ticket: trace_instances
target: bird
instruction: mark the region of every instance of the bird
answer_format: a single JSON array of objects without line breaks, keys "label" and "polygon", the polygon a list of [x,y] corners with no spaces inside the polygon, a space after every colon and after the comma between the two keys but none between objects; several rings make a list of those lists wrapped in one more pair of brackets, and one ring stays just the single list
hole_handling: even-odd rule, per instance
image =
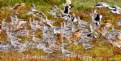
[{"label": "bird", "polygon": [[113,5],[115,6],[109,6],[108,9],[113,10],[117,8],[117,6]]},{"label": "bird", "polygon": [[77,18],[78,28],[86,28],[84,27],[88,26],[88,22],[85,21],[80,19],[79,15]]},{"label": "bird", "polygon": [[56,16],[56,12],[50,11],[48,13],[55,17]]},{"label": "bird", "polygon": [[53,50],[49,48],[44,48],[43,51],[48,54],[54,53],[53,52]]},{"label": "bird", "polygon": [[57,27],[54,27],[53,32],[54,30],[54,34],[58,34],[61,33],[61,28]]},{"label": "bird", "polygon": [[52,14],[50,15],[54,16],[54,18],[61,18],[62,16],[62,14],[58,12],[53,12],[51,11],[47,13]]},{"label": "bird", "polygon": [[32,30],[36,30],[35,24],[30,17],[29,23],[30,21],[30,25]]},{"label": "bird", "polygon": [[25,3],[17,4],[19,3],[15,4],[15,6],[10,8],[11,11],[16,14],[19,14],[19,10],[24,9],[26,8],[26,4]]},{"label": "bird", "polygon": [[22,43],[22,45],[20,49],[19,48],[19,52],[23,52],[28,50],[30,47],[33,48],[33,43],[29,41],[25,41],[27,42]]},{"label": "bird", "polygon": [[94,13],[90,14],[92,18],[92,22],[95,23],[96,26],[98,27],[99,26],[101,21],[102,21],[102,15],[101,15],[97,13],[97,10],[94,10]]},{"label": "bird", "polygon": [[121,41],[119,42],[112,42],[113,46],[115,46],[119,48],[121,48]]},{"label": "bird", "polygon": [[64,46],[61,46],[61,52],[66,56],[71,56],[72,54],[73,53],[69,51],[65,49],[64,50]]},{"label": "bird", "polygon": [[105,24],[105,27],[108,28],[112,27],[113,25],[111,20],[107,20]]},{"label": "bird", "polygon": [[89,26],[90,28],[91,33],[94,33],[96,29],[96,28],[92,22],[91,21],[89,25],[91,26]]},{"label": "bird", "polygon": [[15,3],[15,6],[9,9],[13,10],[17,10],[21,5],[17,3],[16,5]]},{"label": "bird", "polygon": [[17,21],[15,25],[16,25],[17,29],[24,28],[25,28],[25,23],[26,25],[27,21]]},{"label": "bird", "polygon": [[8,50],[12,47],[9,43],[1,41],[0,41],[0,51],[5,52],[10,51]]},{"label": "bird", "polygon": [[102,17],[102,15],[98,14],[96,9],[94,13],[96,13],[96,15],[94,19],[94,20],[99,21],[101,21]]},{"label": "bird", "polygon": [[57,39],[56,44],[58,45],[62,44],[64,38],[64,34],[62,33],[58,33],[56,36],[56,41]]},{"label": "bird", "polygon": [[116,6],[107,7],[110,9],[113,14],[121,14],[121,8],[115,5]]},{"label": "bird", "polygon": [[52,28],[53,28],[53,24],[54,22],[47,19],[49,18],[46,18],[44,22],[44,24]]},{"label": "bird", "polygon": [[91,46],[93,45],[91,45],[87,43],[83,43],[82,46],[85,47],[83,48],[87,50],[93,47]]},{"label": "bird", "polygon": [[42,26],[40,24],[39,26],[39,22],[38,24],[37,22],[35,26],[37,30],[42,30]]},{"label": "bird", "polygon": [[41,17],[45,17],[45,15],[41,12],[39,12],[36,8],[34,4],[31,4],[31,8],[30,9],[27,13],[27,15],[32,15],[36,16],[40,18]]},{"label": "bird", "polygon": [[76,22],[78,21],[77,18],[73,12],[73,15],[71,17],[71,21],[75,23]]},{"label": "bird", "polygon": [[40,42],[42,43],[36,44],[36,48],[39,49],[44,49],[45,47],[45,42]]},{"label": "bird", "polygon": [[97,31],[95,32],[97,32],[103,35],[104,37],[107,32],[106,24],[101,24],[99,28],[95,30]]},{"label": "bird", "polygon": [[80,34],[81,30],[82,29],[79,29],[77,30],[72,33],[72,37],[70,37],[70,41],[73,42],[74,42],[80,39],[81,37],[81,32]]},{"label": "bird", "polygon": [[21,43],[18,41],[11,39],[10,41],[12,46],[14,46],[14,48],[19,48],[20,49],[22,47],[22,43]]},{"label": "bird", "polygon": [[[25,19],[21,19],[17,17],[17,15],[14,16],[16,17],[10,16],[9,17],[11,18],[11,22],[10,23],[12,27],[16,30],[20,29],[20,26],[22,28],[26,27],[24,25],[28,22],[23,20]],[[24,27],[22,27],[23,24]]]},{"label": "bird", "polygon": [[61,12],[65,15],[68,15],[70,12],[71,6],[69,5],[65,5],[64,8],[63,12]]},{"label": "bird", "polygon": [[69,15],[67,15],[61,18],[65,19],[64,20],[63,25],[67,25],[66,24],[68,21],[69,23],[74,21],[71,21],[75,18],[71,16],[73,15],[67,14]]},{"label": "bird", "polygon": [[[50,11],[46,11],[53,16],[55,17],[53,18],[61,18],[62,16],[61,12],[60,11],[60,10],[63,11],[55,5],[54,4],[52,8],[50,8]],[[58,13],[58,11],[59,11],[59,12]]]},{"label": "bird", "polygon": [[3,19],[2,22],[1,27],[3,31],[4,27],[8,26],[7,25],[7,22],[6,24],[5,19]]},{"label": "bird", "polygon": [[42,43],[38,44],[36,48],[38,49],[42,49],[44,52],[48,54],[53,53],[53,50],[49,48],[46,47],[45,42],[40,42]]},{"label": "bird", "polygon": [[32,30],[34,31],[41,30],[41,26],[40,26],[38,21],[34,19],[30,18],[29,22]]},{"label": "bird", "polygon": [[59,9],[61,8],[59,8],[55,5],[52,5],[54,6],[50,8],[50,11],[55,11]]},{"label": "bird", "polygon": [[33,4],[31,4],[31,11],[36,12],[37,11],[35,5]]},{"label": "bird", "polygon": [[118,26],[121,26],[121,18],[117,23]]},{"label": "bird", "polygon": [[119,33],[116,35],[117,39],[121,41],[121,33]]},{"label": "bird", "polygon": [[32,5],[31,3],[31,8],[30,9],[27,13],[28,15],[37,13],[38,11],[33,3]]},{"label": "bird", "polygon": [[107,7],[105,8],[110,7],[108,6],[110,5],[105,2],[99,2],[94,6],[97,8],[98,8]]},{"label": "bird", "polygon": [[22,8],[26,6],[26,4],[25,3],[17,4],[19,3],[15,4],[15,6],[9,9],[13,10],[17,10]]},{"label": "bird", "polygon": [[41,40],[40,39],[35,37],[35,32],[33,32],[32,39],[35,43],[37,43]]},{"label": "bird", "polygon": [[64,32],[63,30],[65,37],[70,37],[72,34],[72,25],[66,25],[68,26],[64,26]]},{"label": "bird", "polygon": [[121,33],[118,33],[114,36],[116,41],[111,40],[109,41],[112,45],[117,47],[120,48],[121,46]]}]

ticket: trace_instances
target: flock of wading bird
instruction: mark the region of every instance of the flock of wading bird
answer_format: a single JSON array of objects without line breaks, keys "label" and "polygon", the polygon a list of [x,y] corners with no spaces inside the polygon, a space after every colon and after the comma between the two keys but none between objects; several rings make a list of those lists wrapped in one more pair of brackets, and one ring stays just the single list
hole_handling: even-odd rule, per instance
[{"label": "flock of wading bird", "polygon": [[[78,16],[75,15],[75,13],[71,14],[70,15],[71,9],[72,8],[73,8],[71,1],[67,0],[65,4],[62,5],[64,5],[64,9],[62,9],[58,7],[55,5],[51,8],[50,7],[50,11],[46,11],[51,15],[55,17],[53,18],[61,18],[65,19],[61,22],[60,21],[61,26],[55,26],[53,25],[54,21],[48,19],[48,17],[43,13],[38,11],[34,5],[35,4],[31,4],[31,7],[29,11],[27,11],[26,15],[35,15],[40,19],[36,19],[31,17],[30,16],[28,21],[24,21],[27,19],[21,19],[16,15],[19,15],[18,9],[24,8],[24,6],[27,6],[23,3],[21,4],[17,4],[13,7],[9,9],[13,11],[14,11],[15,15],[13,15],[9,16],[11,20],[11,22],[7,22],[6,19],[3,19],[1,23],[1,27],[0,32],[2,36],[3,34],[1,33],[5,32],[6,36],[8,42],[1,41],[0,44],[0,51],[5,52],[12,50],[20,52],[28,51],[31,48],[33,48],[41,50],[48,54],[50,54],[59,51],[65,56],[74,56],[74,51],[69,51],[67,48],[68,46],[73,45],[84,46],[82,47],[86,50],[90,49],[95,46],[91,44],[92,40],[96,38],[100,38],[100,36],[103,36],[106,40],[108,42],[114,46],[121,48],[121,30],[115,29],[113,23],[112,25],[111,21],[106,21],[108,22],[104,23],[102,21],[103,16],[101,14],[97,13],[97,10],[95,10],[90,14],[91,18],[89,22],[83,20]],[[121,8],[117,6],[111,6],[104,2],[100,2],[92,8],[101,8],[103,7],[106,8],[110,10],[112,14],[121,14]],[[20,42],[24,39],[20,38],[18,38],[18,36],[22,36],[32,39],[24,42]],[[38,38],[36,32],[41,32],[41,38]],[[117,23],[118,26],[121,26],[121,21],[120,19]],[[27,27],[29,26],[30,28]],[[108,30],[110,29],[111,31]]]}]

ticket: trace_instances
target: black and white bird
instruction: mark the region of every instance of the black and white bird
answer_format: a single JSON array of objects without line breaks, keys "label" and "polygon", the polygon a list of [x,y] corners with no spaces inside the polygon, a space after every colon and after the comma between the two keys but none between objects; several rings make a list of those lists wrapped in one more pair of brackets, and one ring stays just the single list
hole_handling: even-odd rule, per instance
[{"label": "black and white bird", "polygon": [[102,21],[102,15],[101,15],[97,13],[97,10],[95,10],[94,13],[90,14],[92,18],[92,22],[95,23],[96,26],[98,27],[99,26],[101,21]]},{"label": "black and white bird", "polygon": [[108,9],[113,10],[117,8],[117,6],[109,6]]},{"label": "black and white bird", "polygon": [[75,23],[76,22],[78,21],[77,18],[73,12],[72,18],[71,16],[71,21]]},{"label": "black and white bird", "polygon": [[68,15],[70,12],[71,6],[69,5],[65,5],[64,8],[63,13],[64,15]]},{"label": "black and white bird", "polygon": [[121,8],[117,6],[110,6],[112,7],[108,7],[111,11],[112,13],[117,14],[121,14]]},{"label": "black and white bird", "polygon": [[110,7],[108,6],[110,5],[105,2],[98,2],[95,7],[97,8],[108,7]]},{"label": "black and white bird", "polygon": [[64,19],[64,21],[70,22],[74,23],[79,21],[78,20],[74,13],[72,14],[73,15],[69,14],[63,17]]}]

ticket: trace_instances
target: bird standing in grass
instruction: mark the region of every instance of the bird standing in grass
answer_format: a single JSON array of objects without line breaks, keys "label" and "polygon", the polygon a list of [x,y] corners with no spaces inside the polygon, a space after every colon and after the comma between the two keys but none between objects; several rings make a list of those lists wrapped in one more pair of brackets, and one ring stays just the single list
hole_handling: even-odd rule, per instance
[{"label": "bird standing in grass", "polygon": [[63,14],[66,15],[68,15],[70,12],[70,8],[72,8],[68,5],[67,4],[64,8]]},{"label": "bird standing in grass", "polygon": [[53,53],[53,50],[49,48],[44,48],[43,50],[44,52],[49,54]]},{"label": "bird standing in grass", "polygon": [[64,5],[64,9],[63,13],[64,15],[68,15],[70,12],[71,7],[72,9],[72,5],[71,0],[66,0],[66,3]]},{"label": "bird standing in grass", "polygon": [[25,7],[27,5],[24,3],[20,3],[22,4],[17,4],[13,7],[9,9],[16,10],[21,9]]},{"label": "bird standing in grass", "polygon": [[110,40],[112,41],[109,41],[112,45],[116,47],[121,48],[121,33],[118,33],[115,37],[116,41]]},{"label": "bird standing in grass", "polygon": [[118,26],[121,26],[121,18],[117,23]]},{"label": "bird standing in grass", "polygon": [[27,14],[29,14],[27,15],[33,14],[39,11],[36,10],[36,8],[34,4],[31,4],[31,9],[29,10]]},{"label": "bird standing in grass", "polygon": [[72,33],[72,37],[70,37],[70,42],[74,42],[80,39],[81,37],[81,29],[79,29],[77,30]]},{"label": "bird standing in grass", "polygon": [[113,14],[121,14],[121,8],[117,6],[110,6],[112,7],[108,7]]},{"label": "bird standing in grass", "polygon": [[110,7],[108,6],[110,5],[105,2],[98,2],[95,7],[97,8],[108,7]]},{"label": "bird standing in grass", "polygon": [[72,55],[72,52],[68,51],[69,50],[64,49],[64,46],[61,46],[62,55],[63,53],[65,56],[69,56]]},{"label": "bird standing in grass", "polygon": [[10,8],[11,11],[16,14],[19,14],[19,10],[25,9],[26,8],[26,4],[24,3],[20,3],[22,4],[16,4],[14,7]]},{"label": "bird standing in grass", "polygon": [[5,42],[0,41],[0,52],[3,51],[1,52],[5,52],[9,50],[12,46],[9,44]]},{"label": "bird standing in grass", "polygon": [[36,36],[35,32],[33,32],[32,39],[35,43],[39,43],[40,41],[40,39],[35,37]]},{"label": "bird standing in grass", "polygon": [[8,24],[4,18],[2,21],[1,28],[1,30],[6,30],[8,25]]},{"label": "bird standing in grass", "polygon": [[37,17],[44,17],[44,14],[43,13],[38,11],[33,3],[32,5],[31,3],[31,8],[30,9],[27,13],[27,15],[31,15],[36,14],[35,17],[37,14]]},{"label": "bird standing in grass", "polygon": [[93,46],[88,43],[84,43],[82,44],[84,48],[84,49],[89,50],[87,49],[93,48],[91,47]]},{"label": "bird standing in grass", "polygon": [[96,9],[94,12],[95,13],[90,14],[92,18],[92,22],[95,23],[95,24],[98,28],[100,25],[101,20],[102,22],[102,15],[98,14]]},{"label": "bird standing in grass", "polygon": [[45,53],[49,54],[53,52],[54,51],[50,48],[47,48],[45,42],[42,42],[35,47],[38,49],[42,49]]}]

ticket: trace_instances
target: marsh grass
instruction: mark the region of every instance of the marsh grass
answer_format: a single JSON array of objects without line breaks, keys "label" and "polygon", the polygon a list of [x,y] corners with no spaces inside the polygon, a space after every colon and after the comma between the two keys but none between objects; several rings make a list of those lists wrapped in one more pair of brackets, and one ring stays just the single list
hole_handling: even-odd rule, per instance
[{"label": "marsh grass", "polygon": [[[121,49],[114,47],[109,43],[104,40],[104,37],[100,37],[99,39],[95,39],[96,41],[96,42],[92,44],[96,45],[91,49],[90,50],[86,50],[80,45],[75,46],[75,45],[68,46],[67,50],[74,51],[80,55],[85,55],[94,57],[90,59],[86,58],[82,58],[74,57],[75,58],[69,57],[64,57],[58,58],[58,61],[97,61],[95,60],[100,61],[110,59],[110,58],[115,61],[119,61],[121,60],[120,56],[121,58]],[[59,18],[60,19],[56,19],[52,16],[47,13],[47,12],[52,5],[57,5],[62,8],[63,8],[62,4],[66,1],[63,0],[0,0],[0,24],[3,18],[8,19],[5,21],[10,21],[9,15],[11,15],[11,11],[9,9],[8,11],[9,7],[9,6],[13,6],[17,3],[24,3],[22,2],[26,3],[27,7],[28,8],[24,10],[20,10],[20,13],[19,18],[28,19],[28,18],[29,17],[24,14],[29,10],[31,2],[32,3],[34,3],[38,11],[39,10],[41,12],[45,13],[45,15],[47,15],[49,19],[53,20],[54,22],[55,20],[55,24],[53,25],[59,26],[61,21],[63,21],[63,19]],[[8,61],[17,61],[21,58],[27,57],[29,58],[24,60],[27,61],[45,61],[45,59],[41,59],[31,58],[33,56],[41,56],[46,55],[42,50],[30,49],[27,51],[22,53],[16,52],[8,52],[6,53],[0,52],[0,60],[6,61],[10,60]],[[95,5],[99,0],[73,0],[73,3],[74,7],[72,9],[72,13],[76,13],[76,15],[82,17],[80,18],[86,21],[88,21],[90,20],[90,16],[89,14],[94,10],[90,8]],[[121,15],[114,14],[110,13],[110,11],[105,8],[101,8],[103,9],[97,9],[99,13],[103,15],[103,20],[104,22],[108,20],[112,20],[113,24],[114,24],[115,28],[120,29],[121,29],[121,27],[117,26],[116,23],[121,17]],[[100,1],[105,1],[109,3],[111,5],[117,5],[121,7],[121,2],[120,0],[114,1],[116,0],[102,0]],[[6,38],[5,32],[2,32],[0,35],[0,39],[1,41],[5,41],[8,42]],[[27,40],[31,40],[25,37],[21,37],[19,38],[23,38],[23,39],[22,43],[23,42]],[[41,33],[39,32],[36,33],[37,37],[41,37]],[[57,54],[59,55],[62,53],[60,52]],[[52,55],[50,54],[50,56],[54,56]],[[54,59],[51,60],[55,61]]]}]

